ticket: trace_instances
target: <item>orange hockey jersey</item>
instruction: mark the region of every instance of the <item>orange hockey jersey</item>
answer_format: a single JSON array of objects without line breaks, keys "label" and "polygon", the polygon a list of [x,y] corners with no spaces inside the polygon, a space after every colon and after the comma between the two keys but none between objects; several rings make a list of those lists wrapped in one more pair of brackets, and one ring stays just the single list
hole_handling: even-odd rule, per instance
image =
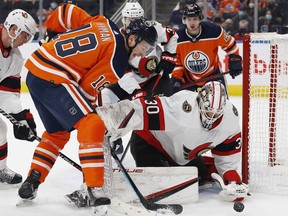
[{"label": "orange hockey jersey", "polygon": [[[102,16],[90,17],[87,13],[87,17],[82,10],[81,14],[76,13],[78,7],[71,5],[63,5],[57,9],[48,19],[46,25],[54,31],[58,32],[63,31],[64,33],[58,35],[49,42],[43,45],[39,48],[30,56],[25,65],[28,70],[35,75],[43,79],[57,84],[64,83],[71,83],[81,88],[89,100],[94,101],[97,94],[105,87],[111,83],[113,83],[123,76],[128,65],[128,58],[123,37],[114,23]],[[54,14],[58,14],[57,18],[61,25],[57,25]],[[71,30],[66,32],[69,28],[74,30]],[[71,18],[76,20],[70,20]]]},{"label": "orange hockey jersey", "polygon": [[[177,51],[178,57],[175,69],[172,73],[172,77],[174,77],[183,81],[185,80],[191,82],[196,81],[202,78],[207,77],[214,73],[219,67],[218,47],[221,47],[228,55],[233,54],[239,54],[239,50],[234,38],[226,33],[223,28],[219,26],[209,22],[202,22],[201,25],[202,29],[200,33],[196,38],[191,37],[187,32],[186,28],[182,29],[177,32],[179,36],[177,46]],[[203,85],[205,82],[201,83],[200,81],[199,85]]]},{"label": "orange hockey jersey", "polygon": [[55,9],[48,18],[46,22],[45,23],[45,27],[50,30],[54,32],[61,33],[80,27],[90,22],[96,18],[98,16],[92,17],[90,15],[80,8],[72,4],[63,4]]}]

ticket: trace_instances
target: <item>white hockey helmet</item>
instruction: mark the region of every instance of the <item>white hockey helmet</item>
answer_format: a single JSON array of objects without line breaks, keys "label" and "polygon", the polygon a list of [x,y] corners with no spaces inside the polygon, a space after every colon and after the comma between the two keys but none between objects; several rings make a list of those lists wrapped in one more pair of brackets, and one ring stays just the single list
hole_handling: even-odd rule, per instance
[{"label": "white hockey helmet", "polygon": [[144,16],[144,11],[142,7],[139,2],[127,2],[122,11],[122,17],[137,18],[145,17]]},{"label": "white hockey helmet", "polygon": [[225,104],[226,106],[227,95],[226,90],[224,86],[221,82],[215,81],[209,81],[202,87],[198,94],[198,100],[200,115],[203,127],[208,130],[212,128],[212,124],[223,115]]},{"label": "white hockey helmet", "polygon": [[140,18],[144,18],[144,11],[142,7],[139,2],[130,2],[128,1],[125,5],[123,9],[122,10],[122,21],[124,28],[125,29],[130,23],[132,21],[135,19]]},{"label": "white hockey helmet", "polygon": [[[20,34],[21,32],[25,32],[29,35],[28,42],[32,41],[34,36],[37,31],[37,26],[35,21],[30,14],[21,9],[15,9],[9,13],[4,23],[4,26],[7,30],[10,37],[15,40]],[[12,37],[9,32],[10,27],[14,25],[18,26],[17,27],[17,29],[15,33],[15,37]]]}]

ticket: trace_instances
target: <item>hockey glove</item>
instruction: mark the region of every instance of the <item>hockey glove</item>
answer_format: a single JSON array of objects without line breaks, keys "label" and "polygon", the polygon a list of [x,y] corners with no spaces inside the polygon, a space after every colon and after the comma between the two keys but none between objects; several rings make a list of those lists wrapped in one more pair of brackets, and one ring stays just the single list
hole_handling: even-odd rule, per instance
[{"label": "hockey glove", "polygon": [[228,201],[241,201],[247,196],[249,188],[245,183],[232,181],[225,184],[223,179],[216,173],[212,173],[211,176],[219,185],[219,187],[221,190],[219,194],[219,195],[223,200]]},{"label": "hockey glove", "polygon": [[237,76],[241,74],[242,72],[242,57],[240,55],[232,54],[230,56],[229,54],[228,62],[230,74],[233,79]]},{"label": "hockey glove", "polygon": [[36,129],[36,124],[35,124],[33,116],[29,109],[26,109],[16,114],[9,114],[12,116],[18,121],[19,121],[19,124],[15,124],[13,125],[14,133],[15,138],[22,140],[33,141],[36,139],[36,134],[37,136]]},{"label": "hockey glove", "polygon": [[48,29],[47,29],[44,36],[43,35],[43,39],[39,40],[39,42],[38,42],[41,47],[43,45],[41,44],[47,43],[59,33],[52,31]]},{"label": "hockey glove", "polygon": [[156,73],[160,74],[159,73],[163,70],[163,76],[168,76],[174,70],[176,63],[177,58],[177,54],[175,53],[173,53],[173,54],[166,51],[165,50],[162,54],[161,59],[156,68]]},{"label": "hockey glove", "polygon": [[181,90],[180,89],[180,88],[182,84],[183,84],[181,80],[174,77],[173,78],[172,76],[171,81],[173,88],[173,93],[175,93]]}]

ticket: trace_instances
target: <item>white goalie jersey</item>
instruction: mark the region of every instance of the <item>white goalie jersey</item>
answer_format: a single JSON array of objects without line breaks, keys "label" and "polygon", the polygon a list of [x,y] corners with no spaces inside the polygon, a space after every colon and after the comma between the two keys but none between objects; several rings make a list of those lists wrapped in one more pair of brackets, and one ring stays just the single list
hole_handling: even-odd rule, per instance
[{"label": "white goalie jersey", "polygon": [[185,165],[196,156],[210,150],[214,157],[216,168],[221,176],[227,171],[234,170],[240,173],[241,147],[241,135],[238,112],[236,108],[232,103],[228,101],[224,109],[223,116],[216,121],[210,130],[204,129],[202,125],[197,99],[198,94],[190,91],[183,90],[169,97],[141,98],[134,101],[122,101],[114,105],[97,108],[97,111],[104,121],[107,128],[111,133],[114,140],[123,135],[131,130],[139,130],[136,133],[164,154],[167,155],[179,165]]}]

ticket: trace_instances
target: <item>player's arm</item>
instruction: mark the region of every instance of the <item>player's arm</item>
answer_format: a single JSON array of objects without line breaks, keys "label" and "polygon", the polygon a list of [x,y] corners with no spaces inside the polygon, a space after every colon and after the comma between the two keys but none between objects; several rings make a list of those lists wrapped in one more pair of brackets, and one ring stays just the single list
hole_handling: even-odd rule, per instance
[{"label": "player's arm", "polygon": [[231,77],[234,79],[234,78],[242,73],[242,58],[239,53],[239,49],[236,43],[236,41],[234,37],[226,33],[224,29],[221,26],[222,32],[221,30],[221,35],[219,39],[219,47],[220,45],[224,52],[225,51],[228,56],[228,64]]},{"label": "player's arm", "polygon": [[30,128],[34,133],[36,136],[36,124],[35,124],[33,116],[28,109],[22,110],[22,108],[20,98],[20,77],[18,76],[11,76],[6,78],[0,82],[0,99],[1,97],[0,105],[1,109],[13,116],[19,123],[20,124],[14,124],[13,126],[14,134],[15,138],[22,140],[33,141],[35,140],[35,136],[30,137]]},{"label": "player's arm", "polygon": [[156,41],[162,45],[164,49],[161,56],[161,59],[156,68],[156,73],[160,73],[162,70],[164,76],[169,76],[167,75],[171,74],[175,67],[177,58],[176,48],[177,46],[177,42],[178,36],[176,32],[172,29],[171,28],[163,27],[160,23],[156,23],[154,26],[156,30],[158,35],[158,40]]},{"label": "player's arm", "polygon": [[164,111],[159,97],[154,97],[144,98],[142,97],[132,101],[128,100],[124,100],[119,102],[115,104],[107,105],[101,107],[97,107],[96,110],[101,117],[104,122],[107,129],[110,132],[112,141],[117,139],[125,135],[133,130],[165,130]]},{"label": "player's arm", "polygon": [[180,51],[181,47],[179,46],[177,46],[177,48],[176,52],[178,53],[175,67],[173,71],[172,72],[171,76],[171,80],[174,91],[174,92],[178,92],[180,90],[180,86],[184,84],[185,84],[185,70],[186,70],[183,64],[182,66]]},{"label": "player's arm", "polygon": [[101,91],[98,96],[96,105],[98,106],[102,106],[108,104],[112,104],[125,99],[135,99],[137,98],[146,96],[146,91],[142,90],[140,86],[135,78],[136,75],[132,72],[128,72],[130,73],[125,73],[125,75],[120,79],[116,82],[113,83],[102,90]]},{"label": "player's arm", "polygon": [[53,11],[45,23],[45,27],[47,28],[43,39],[39,42],[41,46],[44,42],[48,42],[59,33],[63,33],[69,30],[71,30],[82,26],[86,23],[91,19],[91,16],[86,12],[82,9],[72,4],[62,4]]},{"label": "player's arm", "polygon": [[223,190],[219,193],[221,198],[227,201],[240,201],[244,199],[247,195],[248,191],[248,186],[242,182],[241,173],[240,168],[241,170],[241,134],[240,132],[230,137],[220,144],[215,147],[211,151],[213,155],[216,167],[219,175],[214,173],[212,177],[218,181],[223,179],[224,186],[221,186]]}]

